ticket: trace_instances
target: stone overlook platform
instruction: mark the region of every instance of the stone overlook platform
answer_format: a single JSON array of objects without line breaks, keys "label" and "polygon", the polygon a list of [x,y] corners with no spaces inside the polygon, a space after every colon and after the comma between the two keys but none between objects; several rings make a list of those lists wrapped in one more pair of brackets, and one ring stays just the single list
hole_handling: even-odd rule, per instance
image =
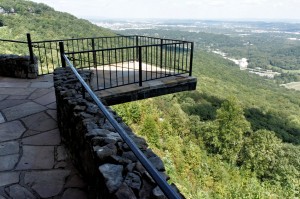
[{"label": "stone overlook platform", "polygon": [[61,143],[61,139],[56,120],[56,108],[55,95],[53,87],[53,79],[52,75],[38,77],[38,79],[32,80],[0,77],[0,199],[30,199],[49,198],[56,199],[60,198],[67,199],[81,199],[88,198],[87,191],[87,186],[71,163],[66,152],[64,147]]},{"label": "stone overlook platform", "polygon": [[[62,145],[61,138],[57,123],[56,99],[53,84],[53,75],[40,76],[36,79],[22,79],[3,77],[0,76],[0,199],[21,199],[23,198],[36,199],[44,198],[49,199],[80,199],[89,198],[88,186],[81,177],[79,173],[72,164],[65,149],[64,145]],[[196,78],[182,75],[164,78],[143,82],[143,86],[139,88],[138,84],[132,84],[113,88],[97,92],[101,99],[109,105],[137,100],[187,90],[193,90],[196,86]]]}]

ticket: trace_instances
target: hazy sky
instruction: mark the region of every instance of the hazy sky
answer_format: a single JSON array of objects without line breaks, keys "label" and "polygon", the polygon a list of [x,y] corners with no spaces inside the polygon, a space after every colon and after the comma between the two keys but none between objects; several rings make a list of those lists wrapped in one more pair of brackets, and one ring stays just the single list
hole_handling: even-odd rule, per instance
[{"label": "hazy sky", "polygon": [[35,2],[42,2],[58,10],[73,14],[79,17],[120,18],[178,18],[201,19],[281,19],[293,19],[300,20],[300,14],[299,10],[300,6],[300,0],[32,0]]}]

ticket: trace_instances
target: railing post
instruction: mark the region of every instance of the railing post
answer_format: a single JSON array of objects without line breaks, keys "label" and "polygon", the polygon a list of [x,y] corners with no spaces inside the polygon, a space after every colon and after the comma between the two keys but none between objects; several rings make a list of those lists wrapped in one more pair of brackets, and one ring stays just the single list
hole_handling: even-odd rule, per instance
[{"label": "railing post", "polygon": [[160,49],[161,47],[160,56],[160,66],[162,69],[163,59],[163,39],[159,39],[161,40],[160,43]]},{"label": "railing post", "polygon": [[27,40],[29,52],[30,58],[30,63],[33,64],[34,62],[34,57],[33,53],[32,42],[30,33],[27,33]]},{"label": "railing post", "polygon": [[140,46],[138,47],[139,61],[139,86],[142,86],[142,47]]},{"label": "railing post", "polygon": [[65,54],[64,48],[64,44],[61,40],[61,42],[59,42],[60,53],[62,66],[63,67],[65,68],[66,66],[66,62],[63,55]]},{"label": "railing post", "polygon": [[189,76],[192,76],[192,72],[193,58],[194,44],[194,42],[191,42],[191,46],[190,61]]},{"label": "railing post", "polygon": [[138,49],[139,45],[139,36],[138,35],[134,36],[136,37],[136,61],[140,60],[139,59],[139,50],[138,52],[139,48]]},{"label": "railing post", "polygon": [[97,59],[95,49],[95,42],[93,37],[92,40],[92,46],[93,56],[94,68],[97,68]]}]

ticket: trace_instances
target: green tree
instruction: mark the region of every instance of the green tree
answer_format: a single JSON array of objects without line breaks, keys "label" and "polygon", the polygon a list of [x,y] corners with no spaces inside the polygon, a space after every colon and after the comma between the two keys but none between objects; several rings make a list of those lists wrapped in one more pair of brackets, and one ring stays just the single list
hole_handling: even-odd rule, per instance
[{"label": "green tree", "polygon": [[261,179],[265,179],[270,178],[273,174],[274,170],[276,166],[276,162],[277,156],[282,147],[282,143],[280,139],[278,139],[274,133],[270,131],[264,130],[258,130],[250,135],[250,136],[245,143],[243,149],[240,154],[240,160],[243,167],[249,169],[257,175]]},{"label": "green tree", "polygon": [[159,141],[159,137],[158,128],[155,120],[151,115],[147,115],[145,118],[140,131],[142,135],[147,137],[147,141],[151,144],[159,148],[160,144]]},{"label": "green tree", "polygon": [[223,159],[233,164],[237,162],[238,155],[243,145],[244,139],[245,134],[251,130],[249,122],[245,119],[243,110],[241,106],[235,98],[231,97],[223,102],[220,109],[217,110],[217,119],[204,129],[203,138],[210,151],[222,155]]}]

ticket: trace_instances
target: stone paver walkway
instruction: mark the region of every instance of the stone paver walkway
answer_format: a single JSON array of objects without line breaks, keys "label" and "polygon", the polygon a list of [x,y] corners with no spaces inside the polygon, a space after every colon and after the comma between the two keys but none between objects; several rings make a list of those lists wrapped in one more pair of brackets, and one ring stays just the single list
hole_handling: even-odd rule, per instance
[{"label": "stone paver walkway", "polygon": [[60,134],[57,125],[55,95],[53,85],[52,75],[40,77],[34,80],[0,77],[0,199],[30,199],[49,198],[56,199],[60,198],[65,199],[75,199],[87,198],[86,185],[70,162],[64,147],[61,143]]}]

